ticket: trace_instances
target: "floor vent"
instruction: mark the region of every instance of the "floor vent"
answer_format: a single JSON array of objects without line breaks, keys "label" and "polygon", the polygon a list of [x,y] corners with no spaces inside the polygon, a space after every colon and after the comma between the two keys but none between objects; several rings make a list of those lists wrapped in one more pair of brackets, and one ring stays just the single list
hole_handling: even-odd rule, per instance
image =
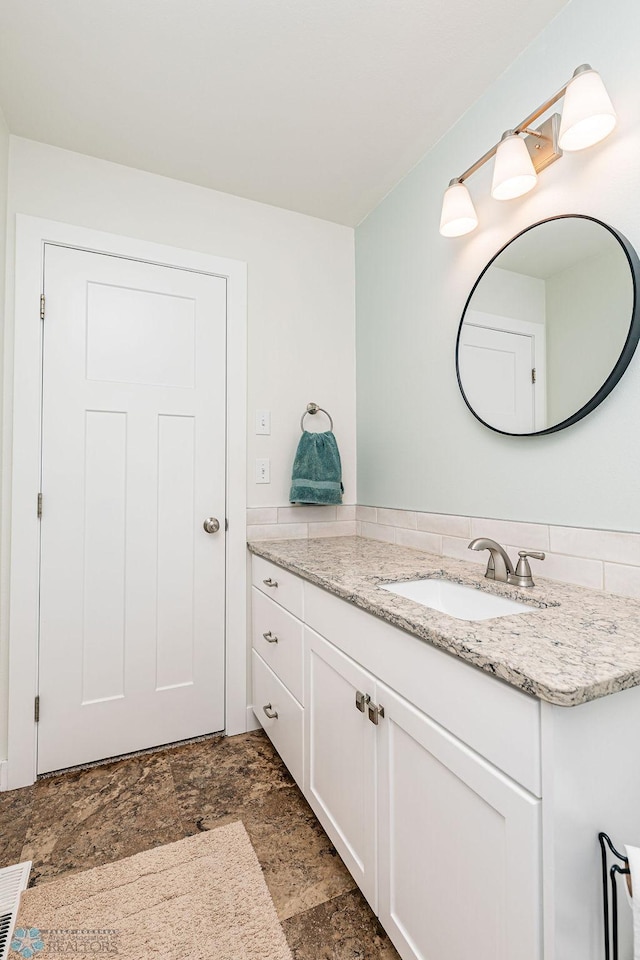
[{"label": "floor vent", "polygon": [[32,864],[30,861],[0,869],[0,960],[8,958],[17,914],[22,891],[26,889]]}]

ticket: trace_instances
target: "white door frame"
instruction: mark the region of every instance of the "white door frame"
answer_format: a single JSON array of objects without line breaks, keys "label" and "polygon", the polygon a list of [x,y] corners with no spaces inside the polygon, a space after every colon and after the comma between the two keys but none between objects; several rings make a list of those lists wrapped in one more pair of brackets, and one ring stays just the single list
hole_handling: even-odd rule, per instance
[{"label": "white door frame", "polygon": [[42,336],[40,304],[44,272],[44,247],[46,243],[222,276],[227,280],[227,399],[226,446],[227,468],[226,515],[229,526],[226,543],[226,639],[225,718],[227,735],[243,732],[247,729],[246,543],[247,266],[243,262],[18,214],[16,218],[15,319],[12,450],[10,481],[11,522],[10,541],[8,741],[8,789],[28,785],[36,780],[36,725],[34,719],[34,700],[37,690],[39,598],[39,523],[36,510],[40,480],[42,373]]}]

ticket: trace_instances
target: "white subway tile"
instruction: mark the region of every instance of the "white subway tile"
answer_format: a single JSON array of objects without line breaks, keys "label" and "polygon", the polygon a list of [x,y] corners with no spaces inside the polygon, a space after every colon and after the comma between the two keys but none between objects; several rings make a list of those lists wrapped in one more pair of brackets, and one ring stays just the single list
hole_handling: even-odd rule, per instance
[{"label": "white subway tile", "polygon": [[[545,550],[549,549],[549,529],[547,525],[522,522],[477,518],[471,518],[471,538],[484,537],[493,539],[503,545],[508,543],[517,545],[518,549],[526,549]],[[559,552],[575,555],[575,551],[564,551]]]},{"label": "white subway tile", "polygon": [[308,524],[309,538],[322,538],[352,536],[356,535],[356,520],[347,520],[345,521],[321,522],[313,522]]},{"label": "white subway tile", "polygon": [[360,537],[363,536],[363,532],[362,527],[364,522],[360,520],[356,520],[356,536]]},{"label": "white subway tile", "polygon": [[439,534],[471,539],[471,522],[469,517],[439,514],[425,513],[418,512],[416,515],[417,519],[417,530]]},{"label": "white subway tile", "polygon": [[[530,558],[530,564],[534,580],[538,577],[547,577],[551,579],[599,590],[603,590],[603,563],[598,560],[568,556],[546,552],[546,559],[542,561]],[[513,552],[512,559],[515,566],[518,559],[517,551]]]},{"label": "white subway tile", "polygon": [[278,524],[252,525],[247,528],[247,536],[249,540],[266,540],[295,539],[306,538],[308,535],[308,523],[288,523],[286,524]]},{"label": "white subway tile", "polygon": [[278,517],[278,507],[267,507],[265,508],[249,508],[247,511],[247,525],[277,523]]},{"label": "white subway tile", "polygon": [[278,507],[278,523],[321,522],[334,521],[336,518],[336,505],[302,505],[298,506]]},{"label": "white subway tile", "polygon": [[396,544],[423,551],[431,554],[442,555],[442,537],[436,534],[425,532],[396,528],[396,535],[395,540]]},{"label": "white subway tile", "polygon": [[640,566],[632,566],[613,563],[604,563],[604,577],[605,589],[609,592],[620,595],[640,599]]},{"label": "white subway tile", "polygon": [[488,559],[488,554],[484,551],[480,552],[469,550],[468,547],[469,540],[465,538],[461,539],[447,536],[442,536],[442,554],[445,556],[475,563],[486,567]]},{"label": "white subway tile", "polygon": [[640,534],[552,526],[550,530],[551,546],[552,551],[569,555],[594,558],[621,564],[640,565]]},{"label": "white subway tile", "polygon": [[336,509],[337,510],[336,517],[337,521],[347,521],[356,520],[356,505],[338,505]]},{"label": "white subway tile", "polygon": [[383,524],[400,528],[412,529],[416,530],[416,513],[414,512],[396,509],[377,507],[377,522]]},{"label": "white subway tile", "polygon": [[376,523],[377,515],[377,511],[375,507],[357,505],[356,510],[356,519],[358,520]]},{"label": "white subway tile", "polygon": [[362,521],[362,537],[390,542],[395,542],[395,528],[374,523]]}]

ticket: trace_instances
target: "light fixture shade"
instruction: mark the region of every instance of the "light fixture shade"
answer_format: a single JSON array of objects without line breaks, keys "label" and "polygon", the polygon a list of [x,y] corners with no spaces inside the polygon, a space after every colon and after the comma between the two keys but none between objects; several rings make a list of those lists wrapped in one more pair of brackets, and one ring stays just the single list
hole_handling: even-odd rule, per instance
[{"label": "light fixture shade", "polygon": [[523,139],[513,132],[505,133],[496,151],[491,191],[491,195],[497,200],[509,200],[525,194],[535,187],[537,180],[537,175],[527,147]]},{"label": "light fixture shade", "polygon": [[440,225],[440,234],[446,237],[457,237],[469,233],[477,227],[478,221],[476,212],[468,190],[464,183],[457,181],[452,181],[444,194]]},{"label": "light fixture shade", "polygon": [[579,68],[566,88],[559,135],[559,146],[564,151],[578,151],[593,145],[606,137],[613,129],[617,121],[616,113],[599,73],[591,68]]}]

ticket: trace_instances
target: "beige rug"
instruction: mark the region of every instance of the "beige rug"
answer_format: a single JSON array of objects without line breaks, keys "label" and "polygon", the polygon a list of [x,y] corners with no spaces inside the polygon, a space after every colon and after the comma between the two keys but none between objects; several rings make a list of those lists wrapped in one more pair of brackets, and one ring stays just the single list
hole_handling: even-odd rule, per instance
[{"label": "beige rug", "polygon": [[160,957],[164,960],[291,960],[291,955],[252,845],[242,823],[236,822],[114,863],[34,887],[23,894],[10,959],[79,956],[102,956],[114,953],[127,960]]}]

